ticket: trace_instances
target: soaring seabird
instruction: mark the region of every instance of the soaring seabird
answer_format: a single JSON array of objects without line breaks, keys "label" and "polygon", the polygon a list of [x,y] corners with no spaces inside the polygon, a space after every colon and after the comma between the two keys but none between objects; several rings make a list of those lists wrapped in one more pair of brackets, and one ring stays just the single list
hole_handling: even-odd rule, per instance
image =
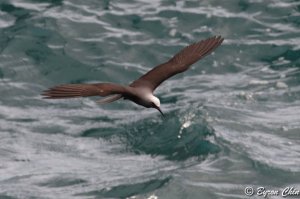
[{"label": "soaring seabird", "polygon": [[163,116],[163,113],[160,108],[160,101],[157,97],[153,95],[154,90],[164,81],[177,74],[186,71],[191,65],[212,52],[215,49],[225,40],[220,36],[215,36],[204,40],[199,41],[184,48],[168,61],[155,67],[138,79],[132,82],[129,86],[112,83],[79,84],[67,84],[56,86],[45,91],[41,94],[47,99],[55,99],[81,97],[96,96],[106,97],[97,102],[103,104],[112,102],[121,98],[129,100],[147,108],[156,108]]}]

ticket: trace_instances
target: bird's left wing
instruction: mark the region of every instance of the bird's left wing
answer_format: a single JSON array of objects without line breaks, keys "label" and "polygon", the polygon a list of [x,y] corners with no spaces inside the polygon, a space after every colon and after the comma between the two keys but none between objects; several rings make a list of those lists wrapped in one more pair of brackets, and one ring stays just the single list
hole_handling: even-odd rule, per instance
[{"label": "bird's left wing", "polygon": [[98,83],[96,84],[68,84],[56,86],[45,91],[41,94],[47,99],[51,99],[68,98],[80,97],[97,96],[101,96],[103,97],[115,94],[123,94],[128,92],[128,90],[123,86],[117,84],[109,83]]},{"label": "bird's left wing", "polygon": [[153,91],[164,81],[169,78],[179,73],[186,71],[189,67],[191,65],[200,59],[209,54],[223,42],[223,38],[220,36],[217,37],[215,36],[210,38],[209,38],[190,45],[186,47],[179,52],[172,58],[169,61],[157,66],[129,85],[132,87],[144,87],[148,88]]}]

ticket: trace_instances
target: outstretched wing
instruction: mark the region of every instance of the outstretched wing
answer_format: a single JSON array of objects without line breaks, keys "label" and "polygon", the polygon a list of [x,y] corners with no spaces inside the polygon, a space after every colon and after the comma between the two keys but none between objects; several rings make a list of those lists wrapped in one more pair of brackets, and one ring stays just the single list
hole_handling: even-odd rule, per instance
[{"label": "outstretched wing", "polygon": [[109,95],[118,94],[122,94],[127,92],[126,88],[120,85],[111,83],[98,83],[96,84],[68,84],[56,86],[45,91],[41,94],[47,99],[51,99],[68,98],[81,97],[96,96],[100,96],[104,97]]},{"label": "outstretched wing", "polygon": [[200,59],[209,54],[222,43],[224,39],[220,36],[216,36],[208,39],[197,42],[186,47],[179,52],[172,58],[167,62],[157,66],[129,85],[132,87],[147,87],[154,91],[162,82],[171,77],[179,73],[186,71],[189,67],[191,65],[196,62]]}]

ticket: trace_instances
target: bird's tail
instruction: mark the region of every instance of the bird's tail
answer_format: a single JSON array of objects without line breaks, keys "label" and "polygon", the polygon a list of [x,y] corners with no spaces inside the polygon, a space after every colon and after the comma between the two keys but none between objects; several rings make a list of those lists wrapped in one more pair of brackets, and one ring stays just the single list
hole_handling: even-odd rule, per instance
[{"label": "bird's tail", "polygon": [[98,101],[96,102],[100,104],[105,104],[113,102],[120,99],[121,97],[122,99],[122,95],[120,94],[114,94],[116,95],[112,95],[108,97],[106,97]]}]

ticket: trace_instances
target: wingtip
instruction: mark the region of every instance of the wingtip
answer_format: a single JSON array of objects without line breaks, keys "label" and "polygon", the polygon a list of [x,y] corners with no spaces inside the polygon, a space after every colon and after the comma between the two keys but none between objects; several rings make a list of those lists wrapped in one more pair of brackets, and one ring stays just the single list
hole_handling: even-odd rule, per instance
[{"label": "wingtip", "polygon": [[223,35],[216,35],[212,37],[214,39],[219,40],[223,40],[225,39],[221,36]]},{"label": "wingtip", "polygon": [[53,97],[51,97],[51,93],[50,95],[49,90],[45,90],[47,91],[44,91],[40,94],[43,100],[44,99],[53,99]]},{"label": "wingtip", "polygon": [[224,36],[223,38],[221,35],[218,35],[217,38],[221,44],[224,40]]},{"label": "wingtip", "polygon": [[47,90],[41,92],[43,93],[39,94],[42,96],[42,99],[57,99],[66,98],[63,96],[56,96],[56,95],[52,93],[53,89],[49,89]]},{"label": "wingtip", "polygon": [[44,90],[46,91],[42,91],[42,93],[40,94],[44,100],[45,99],[48,97],[49,97],[48,91],[49,92],[48,90]]},{"label": "wingtip", "polygon": [[80,97],[81,95],[80,90],[76,89],[71,88],[67,87],[70,85],[64,84],[66,85],[61,85],[53,87],[43,91],[42,92],[40,95],[41,95],[43,99],[58,99],[67,98]]},{"label": "wingtip", "polygon": [[223,43],[224,39],[225,38],[220,35],[216,35],[210,38],[218,42],[216,43],[219,45]]}]

